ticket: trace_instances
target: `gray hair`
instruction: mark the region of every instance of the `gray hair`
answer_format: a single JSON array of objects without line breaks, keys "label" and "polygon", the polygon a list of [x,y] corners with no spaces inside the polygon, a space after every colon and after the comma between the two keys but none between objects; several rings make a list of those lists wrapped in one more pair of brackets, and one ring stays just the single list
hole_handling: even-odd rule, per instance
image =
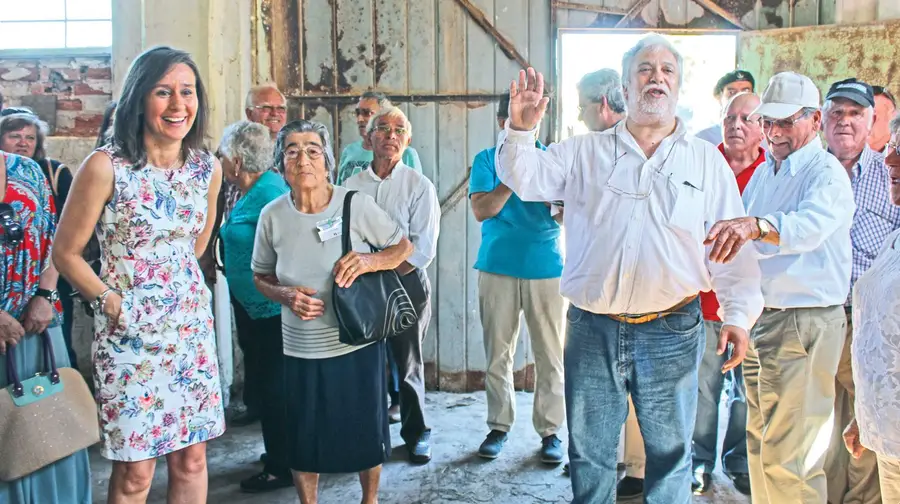
[{"label": "gray hair", "polygon": [[679,87],[683,81],[683,59],[681,54],[669,39],[657,33],[652,33],[643,38],[623,55],[622,64],[622,76],[623,82],[628,82],[635,58],[642,50],[655,47],[661,47],[666,49],[674,55],[677,64],[679,75]]},{"label": "gray hair", "polygon": [[388,106],[378,111],[369,121],[367,125],[366,132],[367,137],[375,130],[377,123],[380,118],[398,118],[402,119],[404,123],[404,127],[407,131],[409,136],[412,136],[412,129],[411,124],[404,112],[399,108],[392,106]]},{"label": "gray hair", "polygon": [[388,98],[385,93],[377,91],[371,90],[363,92],[359,98],[360,100],[367,99],[374,99],[377,103],[379,107],[391,107],[392,105],[391,101]]},{"label": "gray hair", "polygon": [[892,135],[900,134],[900,112],[898,112],[890,122],[889,125],[889,129]]},{"label": "gray hair", "polygon": [[273,147],[269,129],[260,124],[245,120],[241,120],[226,127],[218,148],[219,153],[233,160],[238,158],[242,161],[241,170],[250,173],[260,173],[270,169],[273,163]]},{"label": "gray hair", "polygon": [[[823,122],[827,120],[828,113],[834,105],[834,99],[827,99],[824,103],[821,109],[822,113],[822,118]],[[868,127],[870,130],[874,123],[874,107],[870,106],[865,106],[865,114],[867,119]]]},{"label": "gray hair", "polygon": [[250,89],[245,98],[245,108],[253,108],[255,105],[255,101],[258,95],[267,90],[272,90],[279,94],[282,99],[286,102],[286,99],[283,93],[279,90],[275,84],[269,83],[255,86]]},{"label": "gray hair", "polygon": [[584,97],[595,103],[601,103],[604,99],[612,111],[620,114],[625,112],[626,105],[619,73],[612,69],[605,68],[600,70],[584,75],[577,85],[577,89],[580,97]]},{"label": "gray hair", "polygon": [[289,122],[281,129],[277,135],[274,152],[275,161],[275,165],[278,171],[283,174],[285,173],[284,159],[283,152],[285,149],[288,136],[295,133],[315,133],[319,135],[321,141],[324,154],[326,170],[328,175],[328,181],[332,183],[334,179],[335,163],[333,149],[328,130],[324,125],[318,122],[303,119]]}]

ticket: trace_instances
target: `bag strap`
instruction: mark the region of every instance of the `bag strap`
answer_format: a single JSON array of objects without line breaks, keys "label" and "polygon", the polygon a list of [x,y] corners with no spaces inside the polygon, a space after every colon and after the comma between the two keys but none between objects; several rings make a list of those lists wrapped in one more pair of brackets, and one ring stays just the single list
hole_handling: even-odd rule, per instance
[{"label": "bag strap", "polygon": [[351,206],[352,197],[357,191],[353,190],[347,192],[344,199],[342,217],[342,257],[348,254],[351,250],[350,243],[350,228]]},{"label": "bag strap", "polygon": [[[58,384],[60,380],[49,332],[46,330],[41,333],[41,338],[43,343],[44,363],[47,374],[53,384]],[[14,354],[15,347],[7,348],[6,360],[7,368],[7,381],[12,387],[12,395],[18,398],[24,396],[24,389],[19,377],[15,363]]]},{"label": "bag strap", "polygon": [[67,165],[61,164],[54,170],[51,160],[47,159],[48,174],[50,175],[50,183],[52,191],[54,197],[58,197],[58,183],[59,177],[61,173],[64,169],[68,169]]}]

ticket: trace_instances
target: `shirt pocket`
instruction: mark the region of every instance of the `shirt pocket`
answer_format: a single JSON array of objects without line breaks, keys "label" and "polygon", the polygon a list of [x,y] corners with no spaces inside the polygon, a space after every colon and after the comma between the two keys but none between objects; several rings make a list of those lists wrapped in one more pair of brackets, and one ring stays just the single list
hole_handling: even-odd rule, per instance
[{"label": "shirt pocket", "polygon": [[693,240],[701,239],[705,232],[705,222],[704,218],[705,200],[704,192],[698,188],[696,184],[687,181],[681,182],[676,179],[670,183],[674,187],[670,193],[668,224],[676,233],[685,238]]}]

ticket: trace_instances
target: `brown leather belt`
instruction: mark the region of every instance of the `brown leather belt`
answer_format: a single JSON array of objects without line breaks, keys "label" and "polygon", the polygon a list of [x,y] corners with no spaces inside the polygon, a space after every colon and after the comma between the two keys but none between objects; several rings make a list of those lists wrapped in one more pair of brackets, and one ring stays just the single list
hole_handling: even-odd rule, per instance
[{"label": "brown leather belt", "polygon": [[619,322],[631,324],[641,324],[653,321],[674,313],[686,306],[697,298],[697,294],[686,298],[675,305],[663,311],[639,315],[631,315],[627,314],[621,315],[617,315],[607,314],[608,317]]}]

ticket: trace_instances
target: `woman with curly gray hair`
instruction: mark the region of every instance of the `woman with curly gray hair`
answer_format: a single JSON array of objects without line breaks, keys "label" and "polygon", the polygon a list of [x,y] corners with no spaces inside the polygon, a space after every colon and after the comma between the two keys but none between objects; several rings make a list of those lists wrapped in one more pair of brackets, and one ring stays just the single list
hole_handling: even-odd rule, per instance
[{"label": "woman with curly gray hair", "polygon": [[327,129],[320,123],[296,120],[284,126],[277,136],[276,157],[291,191],[267,205],[260,215],[252,261],[256,286],[265,297],[281,305],[282,324],[286,436],[283,442],[302,504],[316,504],[319,473],[359,473],[364,504],[376,504],[382,463],[389,458],[391,447],[386,405],[385,352],[384,341],[360,347],[342,344],[332,299],[333,289],[349,287],[361,274],[396,268],[412,254],[412,246],[398,226],[367,194],[356,194],[351,201],[349,229],[350,252],[342,254],[341,222],[347,189],[331,184],[334,161]]},{"label": "woman with curly gray hair", "polygon": [[243,400],[248,409],[259,415],[266,454],[263,471],[242,481],[241,490],[248,492],[263,492],[293,486],[284,446],[283,398],[281,393],[283,377],[281,362],[282,356],[281,313],[280,305],[264,297],[254,286],[251,262],[257,225],[262,209],[271,202],[289,191],[282,177],[271,169],[273,162],[273,146],[268,128],[260,124],[243,120],[226,127],[216,154],[223,167],[223,178],[238,188],[241,195],[221,229],[220,234],[223,251],[223,260],[233,307],[239,345],[244,355],[245,377]]}]

